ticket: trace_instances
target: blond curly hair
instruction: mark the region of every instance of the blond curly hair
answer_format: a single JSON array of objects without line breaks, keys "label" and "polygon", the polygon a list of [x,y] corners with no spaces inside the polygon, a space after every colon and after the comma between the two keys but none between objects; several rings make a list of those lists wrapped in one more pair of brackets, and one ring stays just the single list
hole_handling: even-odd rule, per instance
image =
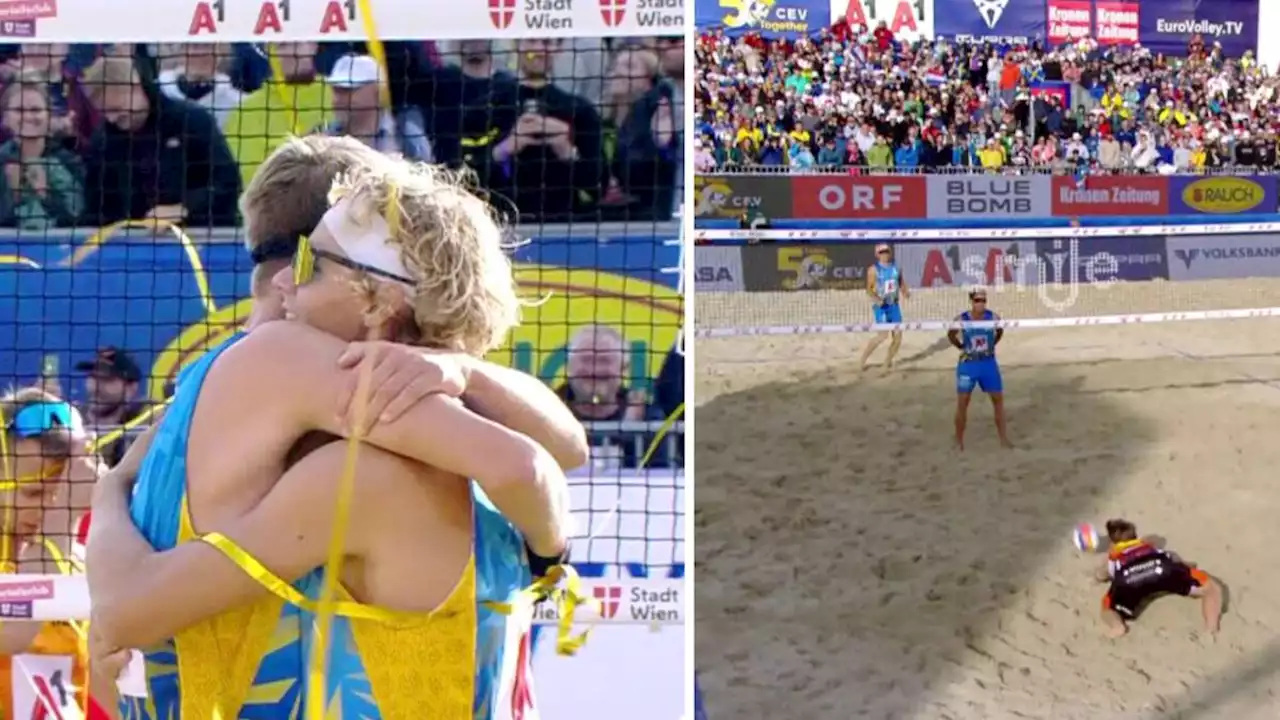
[{"label": "blond curly hair", "polygon": [[[414,282],[410,299],[413,315],[413,331],[396,338],[417,345],[460,351],[479,357],[500,345],[519,320],[521,303],[507,250],[515,245],[490,206],[470,189],[469,176],[440,166],[399,162],[361,169],[338,176],[328,197],[331,205],[345,199],[352,221],[366,225],[375,214],[382,216],[390,229],[389,241],[399,249],[401,259]],[[366,275],[361,280],[370,290],[374,279]]]}]

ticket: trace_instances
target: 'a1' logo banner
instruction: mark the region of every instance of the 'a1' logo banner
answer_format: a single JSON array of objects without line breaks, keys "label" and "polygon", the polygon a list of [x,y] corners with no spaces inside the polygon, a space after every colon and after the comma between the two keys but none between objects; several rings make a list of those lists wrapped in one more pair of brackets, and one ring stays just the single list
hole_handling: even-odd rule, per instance
[{"label": "'a1' logo banner", "polygon": [[929,39],[933,37],[932,3],[925,0],[830,0],[832,22],[843,17],[852,28],[865,27],[871,29],[883,22],[897,40],[907,42],[914,42],[922,38]]},{"label": "'a1' logo banner", "polygon": [[960,40],[986,41],[1003,44],[1022,44],[1046,35],[1046,0],[934,0],[934,29],[937,36]]}]

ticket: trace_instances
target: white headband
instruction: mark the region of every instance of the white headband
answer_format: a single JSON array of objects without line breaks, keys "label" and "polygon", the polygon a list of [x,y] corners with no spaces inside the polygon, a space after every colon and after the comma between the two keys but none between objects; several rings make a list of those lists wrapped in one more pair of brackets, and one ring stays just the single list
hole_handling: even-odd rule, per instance
[{"label": "white headband", "polygon": [[335,241],[349,259],[361,264],[407,280],[410,276],[401,259],[399,250],[388,241],[390,229],[384,218],[375,213],[365,225],[357,224],[352,217],[349,199],[344,198],[333,204],[323,217],[322,222],[332,235]]}]

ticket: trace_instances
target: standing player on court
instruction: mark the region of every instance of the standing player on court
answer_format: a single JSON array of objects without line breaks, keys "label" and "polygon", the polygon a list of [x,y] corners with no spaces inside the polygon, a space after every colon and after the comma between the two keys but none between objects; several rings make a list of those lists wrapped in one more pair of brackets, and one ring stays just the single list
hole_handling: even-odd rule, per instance
[{"label": "standing player on court", "polygon": [[[877,262],[869,267],[866,274],[867,292],[873,301],[874,316],[876,324],[887,323],[902,323],[900,300],[910,297],[899,268],[894,260],[891,246],[885,243],[876,245]],[[860,358],[859,371],[865,370],[871,354],[888,338],[892,337],[884,367],[885,372],[891,371],[902,340],[902,331],[897,329],[889,332],[880,332],[868,342]]]},{"label": "standing player on court", "polygon": [[[962,352],[957,368],[957,403],[955,419],[955,447],[963,451],[968,409],[974,388],[979,388],[989,396],[993,405],[994,420],[1001,445],[1011,449],[1004,412],[1002,376],[995,356],[996,347],[1005,333],[1001,328],[965,326],[961,329],[949,329],[947,337],[951,344]],[[998,314],[987,308],[987,291],[977,287],[969,293],[971,308],[957,316],[956,320],[962,322],[991,322],[1000,320]]]}]

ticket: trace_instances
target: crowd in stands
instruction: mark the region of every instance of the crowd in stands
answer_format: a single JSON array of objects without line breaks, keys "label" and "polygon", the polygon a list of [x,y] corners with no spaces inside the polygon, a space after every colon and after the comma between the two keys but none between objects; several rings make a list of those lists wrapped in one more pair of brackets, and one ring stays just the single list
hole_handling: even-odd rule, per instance
[{"label": "crowd in stands", "polygon": [[[259,163],[286,135],[318,132],[353,135],[376,148],[422,161],[470,167],[497,207],[526,221],[669,220],[677,203],[682,154],[683,40],[677,37],[624,40],[522,40],[507,44],[485,41],[387,43],[387,64],[380,68],[361,43],[286,43],[268,50],[252,45],[202,44],[92,46],[36,44],[0,46],[0,151],[5,169],[0,181],[0,226],[40,232],[52,227],[99,226],[126,219],[161,218],[196,227],[237,225],[236,199]],[[390,90],[390,107],[382,102],[380,85]]]},{"label": "crowd in stands", "polygon": [[876,28],[851,27],[842,19],[810,39],[769,41],[754,33],[732,39],[719,29],[701,32],[695,52],[695,167],[698,172],[747,167],[776,171],[853,167],[904,172],[945,172],[967,167],[989,171],[1116,172],[1192,172],[1234,168],[1265,171],[1277,169],[1277,77],[1267,74],[1251,54],[1229,59],[1218,45],[1195,36],[1181,58],[1164,57],[1141,47],[1104,47],[1089,39],[1059,47],[901,40],[881,21]]},{"label": "crowd in stands", "polygon": [[[289,135],[315,132],[350,135],[382,151],[421,161],[470,168],[498,211],[522,223],[670,220],[680,198],[683,148],[684,44],[677,38],[425,42],[387,42],[385,67],[373,59],[362,43],[281,43],[269,48],[225,44],[89,45],[32,44],[0,46],[0,227],[17,228],[20,240],[37,241],[53,228],[97,226],[154,217],[194,228],[238,226],[238,197],[266,156]],[[674,352],[652,389],[630,388],[630,348],[619,330],[604,325],[584,327],[570,340],[566,377],[557,390],[583,422],[653,421],[667,418],[683,398],[683,364]],[[94,427],[105,433],[134,419],[160,398],[148,397],[145,373],[126,348],[104,347],[93,358],[78,358],[84,415]],[[637,467],[652,433],[594,431],[597,465]],[[680,464],[678,446],[665,443],[650,463],[654,466]],[[128,435],[104,451],[109,464],[119,459],[128,443]],[[383,102],[383,80],[391,100]]]}]

